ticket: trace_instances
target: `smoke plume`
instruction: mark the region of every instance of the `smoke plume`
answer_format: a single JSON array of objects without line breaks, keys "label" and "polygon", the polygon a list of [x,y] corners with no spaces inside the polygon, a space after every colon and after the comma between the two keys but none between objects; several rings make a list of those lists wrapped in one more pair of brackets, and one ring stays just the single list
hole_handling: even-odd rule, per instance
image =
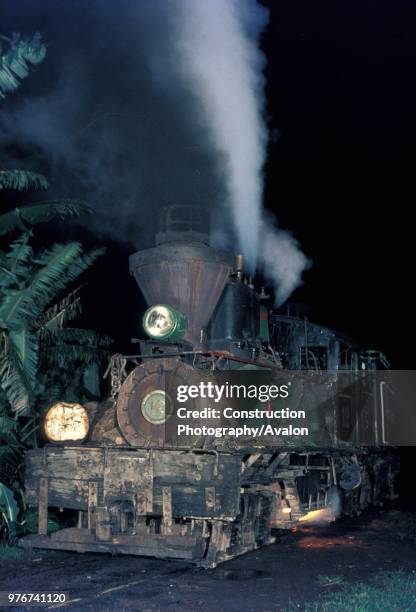
[{"label": "smoke plume", "polygon": [[284,303],[301,281],[302,272],[310,266],[310,262],[299,247],[298,243],[291,233],[278,228],[275,221],[270,214],[263,213],[260,225],[260,229],[261,243],[259,251],[258,263],[265,275],[274,286],[275,300],[276,307]]},{"label": "smoke plume", "polygon": [[179,64],[183,77],[187,79],[205,113],[214,146],[224,155],[226,188],[238,241],[238,248],[245,254],[250,266],[254,268],[256,263],[262,192],[262,170],[265,157],[267,135],[262,115],[264,110],[264,87],[262,71],[264,59],[258,45],[260,34],[267,21],[267,11],[255,2],[244,0],[216,0],[209,2],[202,0],[177,0],[176,5],[180,12],[178,23],[178,50],[181,60]]},{"label": "smoke plume", "polygon": [[0,135],[4,147],[0,155],[1,166],[26,167],[45,172],[52,183],[48,197],[72,196],[88,200],[98,210],[90,222],[96,232],[130,243],[136,248],[151,246],[157,210],[170,204],[193,204],[211,208],[213,215],[212,240],[214,244],[243,252],[251,272],[257,267],[274,283],[277,302],[282,303],[299,283],[307,261],[293,237],[264,215],[262,206],[263,170],[267,149],[267,128],[265,120],[264,69],[265,59],[259,47],[260,35],[267,24],[268,12],[254,0],[154,0],[150,2],[133,0],[72,0],[64,5],[51,0],[35,3],[30,0],[2,2],[2,33],[40,31],[48,44],[47,60],[4,104],[0,116]]}]

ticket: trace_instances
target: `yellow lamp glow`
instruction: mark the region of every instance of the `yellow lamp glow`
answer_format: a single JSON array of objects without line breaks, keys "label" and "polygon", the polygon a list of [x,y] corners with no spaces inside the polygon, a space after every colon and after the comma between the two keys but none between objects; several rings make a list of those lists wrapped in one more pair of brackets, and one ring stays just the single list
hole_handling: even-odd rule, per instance
[{"label": "yellow lamp glow", "polygon": [[60,402],[53,405],[46,414],[44,422],[44,429],[46,437],[52,442],[81,441],[85,439],[89,430],[89,420],[87,412],[82,405],[75,403],[70,403]]}]

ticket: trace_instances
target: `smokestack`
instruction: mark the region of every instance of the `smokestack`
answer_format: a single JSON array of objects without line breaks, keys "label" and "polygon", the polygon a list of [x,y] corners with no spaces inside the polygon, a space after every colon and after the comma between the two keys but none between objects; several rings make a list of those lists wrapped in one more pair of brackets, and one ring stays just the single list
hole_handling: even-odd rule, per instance
[{"label": "smokestack", "polygon": [[156,235],[156,247],[138,252],[130,256],[130,270],[142,291],[148,305],[165,304],[172,306],[188,318],[188,328],[183,339],[195,345],[200,344],[201,332],[208,324],[234,266],[233,254],[208,247],[208,215],[205,210],[195,207],[177,206],[167,208],[162,210]]}]

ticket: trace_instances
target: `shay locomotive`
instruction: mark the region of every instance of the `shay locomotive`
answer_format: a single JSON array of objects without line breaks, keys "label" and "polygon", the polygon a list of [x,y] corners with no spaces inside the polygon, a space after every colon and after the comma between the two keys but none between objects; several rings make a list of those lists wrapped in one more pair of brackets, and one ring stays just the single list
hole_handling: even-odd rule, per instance
[{"label": "shay locomotive", "polygon": [[[50,442],[42,448],[30,451],[26,459],[26,492],[28,503],[38,508],[38,533],[21,539],[21,546],[132,554],[182,559],[208,567],[273,541],[276,529],[289,529],[312,512],[329,510],[337,497],[341,512],[353,515],[370,505],[394,497],[394,479],[397,469],[396,459],[386,439],[379,389],[367,375],[363,385],[354,384],[366,374],[386,365],[383,355],[364,350],[342,335],[301,318],[274,313],[265,306],[265,291],[257,292],[243,270],[242,258],[209,246],[206,214],[197,208],[173,207],[163,210],[155,247],[137,252],[130,257],[130,268],[149,306],[142,323],[149,339],[140,341],[140,355],[129,356],[114,355],[109,368],[112,386],[111,397],[102,403],[88,406],[57,404],[48,413],[44,428]],[[301,377],[318,374],[318,404],[315,396],[303,394],[303,406],[312,409],[315,432],[313,445],[296,438],[289,443],[276,436],[255,440],[191,436],[185,440],[167,434],[167,425],[175,419],[169,384],[195,385],[231,373],[250,377],[255,371],[279,376]],[[78,525],[47,535],[47,514],[51,507],[78,511]],[[334,386],[340,373],[351,382],[336,396],[341,399],[341,408],[333,412]],[[370,408],[360,419],[363,399]]]}]

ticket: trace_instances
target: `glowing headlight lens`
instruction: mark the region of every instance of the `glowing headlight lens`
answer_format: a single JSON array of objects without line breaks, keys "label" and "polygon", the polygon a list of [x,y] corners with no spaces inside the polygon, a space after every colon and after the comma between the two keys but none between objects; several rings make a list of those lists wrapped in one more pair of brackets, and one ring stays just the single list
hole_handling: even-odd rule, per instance
[{"label": "glowing headlight lens", "polygon": [[157,389],[147,394],[143,399],[141,405],[141,410],[144,418],[152,424],[156,425],[164,423],[168,419],[172,412],[173,403],[169,395],[163,390]]},{"label": "glowing headlight lens", "polygon": [[143,319],[143,327],[147,334],[153,339],[162,340],[168,339],[173,340],[181,338],[187,329],[187,321],[186,317],[172,307],[166,305],[158,304],[149,308],[145,313]]},{"label": "glowing headlight lens", "polygon": [[89,427],[89,421],[87,412],[81,404],[60,402],[51,407],[46,414],[44,422],[44,430],[47,437],[51,442],[76,441],[80,441],[84,440],[88,433]]},{"label": "glowing headlight lens", "polygon": [[154,337],[158,338],[162,338],[171,332],[174,324],[172,315],[169,309],[165,306],[154,306],[147,311],[144,321],[144,326],[147,332]]}]

